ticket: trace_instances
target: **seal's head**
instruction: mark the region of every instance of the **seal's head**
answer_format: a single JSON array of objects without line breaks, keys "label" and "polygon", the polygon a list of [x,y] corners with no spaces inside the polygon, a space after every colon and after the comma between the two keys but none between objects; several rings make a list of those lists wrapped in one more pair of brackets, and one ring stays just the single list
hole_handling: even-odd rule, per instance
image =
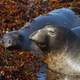
[{"label": "seal's head", "polygon": [[1,42],[5,48],[9,48],[17,45],[17,43],[20,37],[20,33],[19,35],[18,31],[13,31],[9,32],[3,35],[2,40],[1,38]]},{"label": "seal's head", "polygon": [[[48,56],[47,57],[46,63],[48,64],[48,68],[52,70],[53,71],[57,72],[61,74],[68,75],[79,75],[80,73],[80,41],[79,37],[76,36],[76,34],[74,34],[71,30],[61,27],[56,26],[56,27],[52,25],[47,25],[47,26],[35,32],[30,35],[30,39],[32,39],[32,40],[39,48],[43,53],[40,54],[44,57],[44,56]],[[38,54],[39,52],[40,51],[35,52]]]},{"label": "seal's head", "polygon": [[63,27],[58,27],[57,25],[57,27],[52,25],[48,25],[43,28],[39,30],[34,32],[30,35],[30,39],[34,41],[33,42],[37,43],[36,44],[43,52],[47,52],[53,50],[59,50],[63,48],[68,40],[70,41],[68,42],[73,42],[74,39],[74,35],[76,35],[69,30]]}]

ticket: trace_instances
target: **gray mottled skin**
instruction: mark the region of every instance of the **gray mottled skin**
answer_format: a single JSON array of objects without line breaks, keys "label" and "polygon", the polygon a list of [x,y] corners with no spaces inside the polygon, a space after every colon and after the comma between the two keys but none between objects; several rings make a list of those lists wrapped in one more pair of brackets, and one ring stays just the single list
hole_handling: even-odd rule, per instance
[{"label": "gray mottled skin", "polygon": [[[34,32],[30,35],[30,39],[32,39],[32,40],[35,44],[37,46],[43,51],[44,55],[47,55],[48,57],[47,62],[48,66],[53,72],[57,72],[65,76],[63,78],[62,80],[65,80],[65,78],[68,80],[75,80],[73,79],[75,77],[77,76],[76,75],[80,76],[80,38],[74,33],[70,30],[62,27],[53,27],[53,25],[48,25],[42,29],[38,30],[39,31]],[[74,79],[76,80],[79,80],[80,78],[77,79],[77,78]],[[61,80],[61,76],[60,79],[58,80]]]}]

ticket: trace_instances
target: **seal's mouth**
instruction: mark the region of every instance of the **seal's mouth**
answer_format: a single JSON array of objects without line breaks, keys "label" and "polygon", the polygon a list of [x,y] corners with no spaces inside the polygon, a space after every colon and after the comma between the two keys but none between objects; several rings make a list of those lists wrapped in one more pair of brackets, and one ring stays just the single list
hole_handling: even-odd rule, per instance
[{"label": "seal's mouth", "polygon": [[42,43],[36,42],[36,43],[42,51],[47,51],[48,47],[47,47],[46,43]]},{"label": "seal's mouth", "polygon": [[12,44],[3,43],[4,47],[7,48],[12,47]]},{"label": "seal's mouth", "polygon": [[14,50],[21,50],[21,47],[19,46],[8,46],[10,47],[7,47],[5,48],[11,51]]}]

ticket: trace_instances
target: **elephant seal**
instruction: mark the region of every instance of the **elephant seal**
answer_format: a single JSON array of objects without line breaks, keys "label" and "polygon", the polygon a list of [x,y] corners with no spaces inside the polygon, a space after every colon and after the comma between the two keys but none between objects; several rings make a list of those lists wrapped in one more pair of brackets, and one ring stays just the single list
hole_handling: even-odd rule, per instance
[{"label": "elephant seal", "polygon": [[[74,33],[70,30],[66,28],[62,27],[58,26],[60,27],[53,27],[53,25],[48,25],[43,28],[39,30],[32,33],[29,38],[33,41],[38,48],[40,48],[40,49],[43,53],[40,54],[44,56],[45,55],[49,56],[47,58],[46,64],[47,63],[49,68],[53,71],[58,72],[62,74],[71,76],[74,75],[74,76],[76,75],[80,75],[80,38]],[[39,50],[37,53],[38,55]]]}]

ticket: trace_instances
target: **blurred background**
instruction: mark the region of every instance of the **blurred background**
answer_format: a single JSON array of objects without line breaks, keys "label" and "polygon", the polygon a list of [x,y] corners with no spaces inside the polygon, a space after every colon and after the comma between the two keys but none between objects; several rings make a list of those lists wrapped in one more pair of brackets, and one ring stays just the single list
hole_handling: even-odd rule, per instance
[{"label": "blurred background", "polygon": [[[8,33],[10,31],[17,30],[24,26],[24,25],[28,23],[36,17],[40,15],[45,15],[52,10],[63,7],[67,7],[71,8],[78,14],[80,14],[80,0],[0,0],[0,38],[4,33]],[[41,59],[45,60],[45,56],[44,58],[41,58],[34,56],[29,52],[18,51],[18,50],[13,51],[9,51],[4,48],[2,47],[4,46],[0,46],[0,80],[37,80],[36,77],[36,73],[39,71],[40,65],[39,63],[35,63],[36,61],[40,61]]]}]

